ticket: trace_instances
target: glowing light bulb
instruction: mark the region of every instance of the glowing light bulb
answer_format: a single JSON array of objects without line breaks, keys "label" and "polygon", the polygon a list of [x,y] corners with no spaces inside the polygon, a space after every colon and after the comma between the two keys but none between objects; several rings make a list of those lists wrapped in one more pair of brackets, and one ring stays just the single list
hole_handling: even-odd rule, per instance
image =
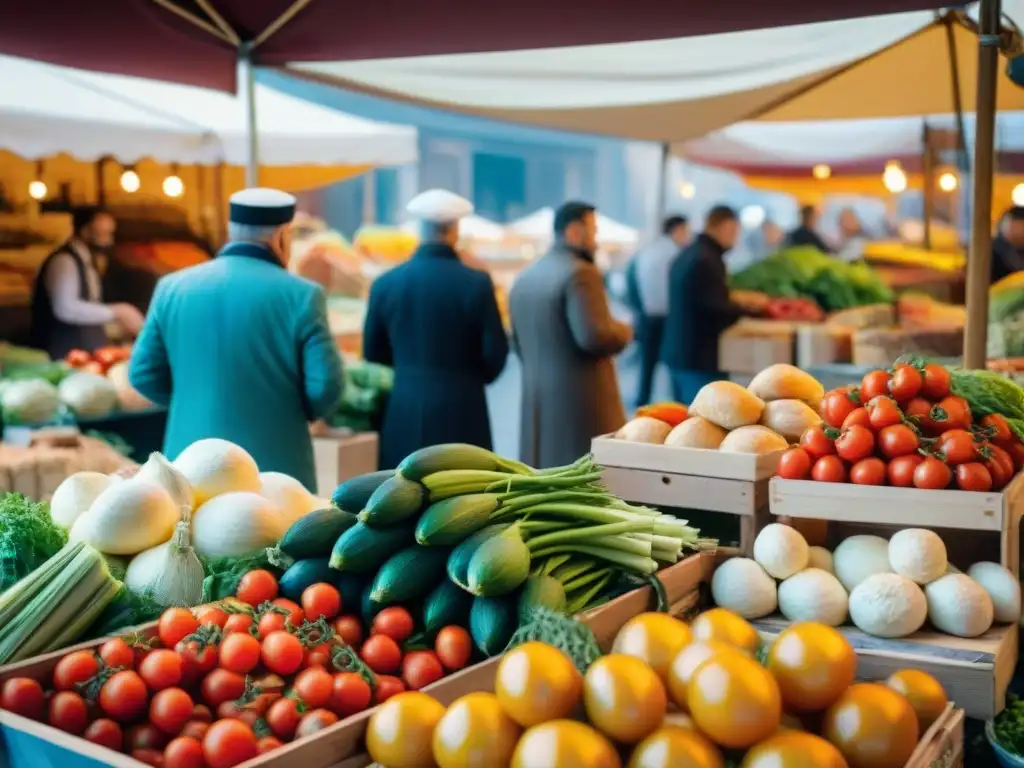
[{"label": "glowing light bulb", "polygon": [[679,186],[679,195],[685,199],[693,199],[695,195],[696,191],[695,185],[691,182],[682,182]]},{"label": "glowing light bulb", "polygon": [[1011,199],[1014,205],[1024,206],[1024,182],[1014,187],[1011,194]]},{"label": "glowing light bulb", "polygon": [[958,188],[958,178],[953,172],[943,172],[938,179],[938,185],[941,191],[946,192],[952,192]]},{"label": "glowing light bulb", "polygon": [[751,205],[743,208],[739,213],[740,221],[743,227],[749,229],[754,229],[762,225],[765,220],[767,215],[766,211],[762,206],[756,205]]},{"label": "glowing light bulb", "polygon": [[184,191],[184,184],[180,177],[176,175],[170,175],[163,180],[162,187],[164,194],[172,198],[180,197]]},{"label": "glowing light bulb", "polygon": [[890,193],[897,194],[906,190],[908,182],[906,174],[898,164],[894,162],[887,165],[883,174],[883,184]]},{"label": "glowing light bulb", "polygon": [[822,180],[828,179],[832,174],[832,170],[828,164],[817,164],[812,169],[812,174],[815,179]]},{"label": "glowing light bulb", "polygon": [[42,180],[33,180],[29,185],[28,189],[30,197],[38,201],[46,198],[48,191],[47,185]]},{"label": "glowing light bulb", "polygon": [[120,185],[123,190],[128,193],[134,193],[138,191],[141,185],[140,179],[137,173],[131,169],[125,169],[120,178]]}]

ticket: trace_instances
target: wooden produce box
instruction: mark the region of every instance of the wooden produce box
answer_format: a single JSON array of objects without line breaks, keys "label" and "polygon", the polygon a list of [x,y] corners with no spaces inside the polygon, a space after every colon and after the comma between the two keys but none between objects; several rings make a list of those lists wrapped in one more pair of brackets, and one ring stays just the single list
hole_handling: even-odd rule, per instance
[{"label": "wooden produce box", "polygon": [[906,768],[963,768],[964,754],[964,727],[965,711],[951,702],[945,711],[925,733],[905,767]]},{"label": "wooden produce box", "polygon": [[796,342],[795,365],[803,369],[817,366],[852,362],[852,331],[848,328],[820,324],[818,325],[804,325],[797,329]]},{"label": "wooden produce box", "polygon": [[33,500],[48,501],[58,486],[70,475],[86,470],[109,474],[136,466],[132,460],[122,455],[102,441],[61,430],[40,430],[32,434],[29,444],[24,446],[0,444],[0,493],[17,492]]},{"label": "wooden produce box", "polygon": [[732,453],[625,441],[607,435],[592,439],[591,451],[596,463],[603,467],[602,481],[612,493],[629,502],[659,506],[679,507],[740,516],[740,547],[749,554],[758,531],[766,524],[768,516],[768,483],[783,452],[764,455]]},{"label": "wooden produce box", "polygon": [[379,435],[375,432],[354,433],[346,431],[326,430],[314,431],[313,446],[317,485],[317,491],[321,496],[328,497],[342,483],[350,478],[377,470],[379,454]]},{"label": "wooden produce box", "polygon": [[[932,675],[943,685],[950,700],[963,709],[970,718],[990,719],[1004,709],[1006,693],[1017,662],[1019,626],[1013,625],[996,625],[982,637],[967,639],[929,631],[921,631],[905,638],[888,639],[871,636],[852,626],[842,626],[837,628],[850,642],[858,657],[858,678],[871,681],[884,680],[897,670],[907,668],[919,669]],[[779,614],[752,622],[766,644],[770,645],[782,630],[793,623]]]},{"label": "wooden produce box", "polygon": [[755,374],[771,365],[781,363],[794,364],[796,359],[795,354],[795,333],[792,324],[779,321],[759,321],[745,320],[737,323],[720,335],[719,342],[719,369],[730,374]]}]

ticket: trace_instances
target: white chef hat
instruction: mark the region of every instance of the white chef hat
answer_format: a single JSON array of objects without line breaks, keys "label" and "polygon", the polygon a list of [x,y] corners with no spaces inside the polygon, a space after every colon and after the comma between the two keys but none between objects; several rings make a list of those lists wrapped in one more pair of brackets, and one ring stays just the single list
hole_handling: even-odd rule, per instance
[{"label": "white chef hat", "polygon": [[455,222],[473,213],[474,209],[473,204],[464,198],[446,190],[438,189],[432,189],[421,193],[412,199],[407,206],[407,213],[413,217],[425,221],[440,224],[446,224]]}]

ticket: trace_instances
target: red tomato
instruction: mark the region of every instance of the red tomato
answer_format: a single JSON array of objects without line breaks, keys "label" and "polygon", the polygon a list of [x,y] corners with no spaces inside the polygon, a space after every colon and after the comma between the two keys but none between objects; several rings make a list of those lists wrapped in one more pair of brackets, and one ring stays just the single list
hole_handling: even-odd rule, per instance
[{"label": "red tomato", "polygon": [[332,668],[331,649],[331,644],[323,644],[314,648],[305,650],[305,658],[302,666],[305,668],[321,668],[325,670]]},{"label": "red tomato", "polygon": [[293,690],[309,708],[315,709],[328,706],[332,697],[334,679],[331,674],[322,668],[312,668],[302,671],[297,675],[293,684]]},{"label": "red tomato", "polygon": [[934,406],[931,402],[921,397],[917,397],[910,400],[906,405],[904,410],[908,420],[914,424],[920,429],[921,433],[927,436],[936,436],[941,430],[932,418],[931,414]]},{"label": "red tomato", "polygon": [[205,702],[211,707],[215,709],[224,702],[235,700],[242,696],[245,690],[245,678],[240,674],[223,669],[215,669],[204,678],[201,685],[201,694]]},{"label": "red tomato", "polygon": [[261,639],[266,637],[272,632],[285,630],[286,623],[295,628],[300,627],[305,618],[303,611],[298,605],[291,601],[283,598],[278,598],[272,602],[273,608],[278,610],[269,610],[261,614],[258,621],[258,632]]},{"label": "red tomato", "polygon": [[210,709],[208,706],[201,704],[197,704],[194,709],[193,713],[192,720],[209,723],[212,722],[212,714]]},{"label": "red tomato", "polygon": [[956,396],[948,396],[937,403],[937,407],[932,412],[932,417],[942,432],[953,429],[968,429],[972,423],[972,418],[970,408],[966,400]]},{"label": "red tomato", "polygon": [[859,407],[859,396],[844,388],[832,390],[825,395],[820,404],[820,413],[826,424],[834,428],[841,428],[846,418]]},{"label": "red tomato", "polygon": [[174,648],[181,640],[195,632],[200,627],[199,622],[187,608],[169,608],[161,615],[158,625],[158,634],[161,644],[166,648]]},{"label": "red tomato", "polygon": [[123,749],[124,739],[121,727],[115,721],[105,718],[101,718],[92,722],[84,732],[84,738],[93,743],[119,752]]},{"label": "red tomato", "polygon": [[402,665],[402,678],[409,690],[418,690],[439,680],[444,676],[444,669],[436,654],[432,651],[413,651],[405,656]]},{"label": "red tomato", "polygon": [[875,447],[875,439],[873,434],[869,429],[859,426],[851,426],[843,430],[835,442],[836,452],[841,459],[853,463],[872,455]]},{"label": "red tomato", "polygon": [[917,452],[919,445],[919,437],[913,429],[904,424],[897,424],[883,428],[878,437],[878,445],[883,455],[890,459],[905,455],[909,455]]},{"label": "red tomato", "polygon": [[83,735],[89,723],[89,715],[87,702],[79,694],[69,691],[61,691],[53,695],[49,702],[49,708],[48,721],[51,726],[75,735]]},{"label": "red tomato", "polygon": [[786,479],[805,480],[809,477],[812,464],[812,459],[804,448],[790,448],[782,454],[775,475]]},{"label": "red tomato", "polygon": [[254,622],[252,616],[246,613],[239,613],[237,614],[232,614],[228,616],[223,627],[223,631],[224,635],[238,632],[249,633]]},{"label": "red tomato", "polygon": [[201,626],[208,626],[212,625],[223,629],[230,615],[217,604],[212,604],[201,606],[195,609],[195,615]]},{"label": "red tomato", "polygon": [[332,625],[334,631],[346,645],[356,647],[362,642],[362,625],[360,621],[357,617],[350,615],[345,615],[336,619]]},{"label": "red tomato", "polygon": [[1010,455],[1014,466],[1014,470],[1017,471],[1024,467],[1024,443],[1017,439],[1015,439],[1000,446]]},{"label": "red tomato", "polygon": [[5,681],[0,692],[0,708],[33,720],[42,720],[45,707],[45,696],[42,686],[34,679],[22,677],[16,677]]},{"label": "red tomato", "polygon": [[74,349],[69,352],[66,357],[65,360],[70,367],[75,368],[80,368],[92,361],[92,355],[87,351],[79,349]]},{"label": "red tomato", "polygon": [[955,472],[956,485],[960,490],[985,492],[990,490],[993,485],[993,477],[984,464],[977,462],[971,462],[958,465]]},{"label": "red tomato", "polygon": [[102,686],[99,696],[99,704],[103,711],[112,718],[120,722],[130,722],[138,719],[145,713],[148,700],[148,691],[144,682],[138,674],[132,671],[122,671],[115,674]]},{"label": "red tomato", "polygon": [[211,726],[203,740],[203,751],[208,768],[230,768],[258,755],[257,740],[252,728],[238,720],[227,719],[216,722]]},{"label": "red tomato", "polygon": [[283,742],[272,736],[264,736],[258,740],[257,744],[258,752],[261,755],[279,748],[283,746]]},{"label": "red tomato", "polygon": [[993,489],[999,490],[1006,486],[1012,479],[1016,470],[1011,455],[998,445],[985,445],[984,451],[989,456],[982,462],[991,475]]},{"label": "red tomato", "polygon": [[375,616],[372,623],[370,633],[372,635],[384,635],[391,638],[397,643],[405,641],[412,633],[414,629],[414,622],[409,612],[403,608],[395,606],[384,609]]},{"label": "red tomato", "polygon": [[179,688],[168,688],[153,695],[149,710],[149,719],[158,729],[171,736],[175,736],[179,734],[186,723],[191,719],[194,708],[194,704],[190,696],[184,691]]},{"label": "red tomato", "polygon": [[914,472],[919,464],[924,461],[924,457],[916,453],[898,457],[892,460],[889,464],[887,470],[888,480],[891,485],[899,487],[912,487],[914,484]]},{"label": "red tomato", "polygon": [[947,464],[954,465],[977,461],[979,444],[975,442],[974,435],[963,429],[951,429],[942,433],[939,439],[938,448],[944,455]]},{"label": "red tomato", "polygon": [[338,590],[330,584],[320,583],[312,585],[303,591],[301,598],[302,609],[306,617],[311,621],[316,621],[321,618],[333,619],[341,612],[342,606],[341,596]]},{"label": "red tomato", "polygon": [[905,363],[900,363],[895,366],[893,374],[889,384],[889,394],[899,402],[905,402],[918,395],[923,385],[923,377],[922,372],[913,366]]},{"label": "red tomato", "polygon": [[[56,690],[73,690],[78,683],[84,683],[93,677],[99,672],[101,659],[93,652],[83,650],[70,653],[60,659],[54,670],[53,679],[53,685]],[[4,704],[3,709],[11,709]]]},{"label": "red tomato", "polygon": [[126,669],[132,669],[136,660],[134,651],[124,639],[120,638],[116,638],[106,642],[100,647],[99,652],[100,657],[105,664],[109,667],[118,667]]},{"label": "red tomato", "polygon": [[371,687],[360,674],[349,672],[342,672],[334,676],[332,686],[332,694],[329,706],[338,716],[344,718],[362,711],[369,707],[373,694]]},{"label": "red tomato", "polygon": [[184,675],[185,662],[180,654],[172,650],[159,649],[152,652],[141,662],[138,668],[138,672],[150,690],[157,691],[180,685]]},{"label": "red tomato", "polygon": [[992,442],[1002,444],[1015,439],[1014,435],[1005,417],[1000,414],[991,414],[982,418],[980,422],[980,426],[984,431],[985,437]]},{"label": "red tomato", "polygon": [[472,641],[468,632],[462,627],[453,625],[444,628],[439,632],[435,641],[435,651],[440,661],[449,672],[463,668],[468,662],[472,653]]},{"label": "red tomato", "polygon": [[280,675],[290,675],[296,672],[302,664],[305,656],[305,650],[300,640],[295,636],[285,631],[280,631],[269,634],[263,641],[260,656],[265,667],[270,671]]},{"label": "red tomato", "polygon": [[223,702],[217,709],[216,715],[218,720],[229,719],[236,719],[254,728],[261,716],[254,703],[240,705],[236,702]]},{"label": "red tomato", "polygon": [[885,485],[887,474],[887,469],[886,465],[882,460],[875,457],[870,457],[861,460],[854,464],[850,470],[850,482],[855,484],[866,485]]},{"label": "red tomato", "polygon": [[842,428],[847,428],[855,425],[870,428],[871,426],[870,416],[866,407],[862,406],[852,411],[846,418],[842,424]]},{"label": "red tomato", "polygon": [[274,735],[284,741],[290,741],[294,738],[296,729],[302,717],[302,711],[300,711],[300,702],[293,698],[285,697],[274,702],[267,711],[266,718],[268,726]]},{"label": "red tomato", "polygon": [[147,749],[162,751],[168,742],[167,736],[149,722],[129,728],[126,734],[127,750]]},{"label": "red tomato", "polygon": [[805,449],[812,459],[816,459],[836,453],[834,441],[839,435],[838,430],[827,429],[820,426],[816,426],[808,428],[801,437],[800,446]]},{"label": "red tomato", "polygon": [[260,641],[248,634],[234,633],[224,638],[220,646],[218,657],[220,667],[239,674],[248,674],[260,663],[261,649]]},{"label": "red tomato", "polygon": [[163,756],[161,752],[157,750],[147,749],[136,749],[131,752],[130,756],[135,760],[146,765],[152,766],[154,768],[164,768],[165,765]]},{"label": "red tomato", "polygon": [[839,483],[846,482],[847,478],[847,469],[845,463],[837,456],[825,456],[817,460],[812,470],[811,476],[813,480],[820,482],[830,482]]},{"label": "red tomato", "polygon": [[944,366],[937,364],[929,364],[924,367],[921,394],[933,402],[937,402],[948,396],[950,391],[950,373]]},{"label": "red tomato", "polygon": [[210,726],[210,721],[193,720],[187,722],[183,728],[180,735],[184,737],[188,737],[196,739],[201,742]]},{"label": "red tomato", "polygon": [[163,754],[165,765],[169,768],[205,768],[206,762],[201,741],[194,737],[181,736],[175,739],[169,743]]},{"label": "red tomato", "polygon": [[388,675],[378,675],[374,699],[376,704],[382,703],[393,696],[405,691],[405,685],[399,678]]},{"label": "red tomato", "polygon": [[870,400],[866,407],[868,411],[871,425],[874,430],[879,431],[888,426],[899,424],[903,421],[903,414],[895,400],[887,395]]},{"label": "red tomato", "polygon": [[273,600],[278,597],[278,583],[273,574],[266,570],[259,569],[250,571],[243,576],[236,590],[236,597],[254,608]]},{"label": "red tomato", "polygon": [[381,674],[390,674],[399,670],[401,663],[402,653],[397,643],[387,635],[371,635],[363,645],[360,654],[364,662],[375,672]]},{"label": "red tomato", "polygon": [[890,374],[883,370],[876,370],[870,372],[863,377],[860,387],[860,394],[861,402],[868,403],[876,397],[884,395],[889,396],[889,385],[891,378]]},{"label": "red tomato", "polygon": [[331,711],[324,709],[315,709],[303,715],[296,730],[295,739],[301,739],[310,736],[329,726],[338,722],[338,717]]},{"label": "red tomato", "polygon": [[218,656],[218,646],[201,642],[197,640],[184,640],[175,645],[175,652],[181,657],[183,664],[183,681],[189,684],[194,683],[203,675],[211,671],[217,666]]},{"label": "red tomato", "polygon": [[920,489],[945,489],[952,480],[952,471],[944,462],[934,457],[928,456],[915,468],[913,478],[914,486]]}]

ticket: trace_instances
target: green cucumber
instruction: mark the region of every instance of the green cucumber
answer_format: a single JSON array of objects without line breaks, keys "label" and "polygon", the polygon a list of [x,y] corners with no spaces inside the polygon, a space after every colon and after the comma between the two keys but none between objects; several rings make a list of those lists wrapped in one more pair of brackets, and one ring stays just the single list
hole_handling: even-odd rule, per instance
[{"label": "green cucumber", "polygon": [[375,490],[358,516],[361,521],[374,527],[386,527],[395,525],[415,516],[420,512],[426,497],[425,489],[421,484],[398,475],[393,475]]},{"label": "green cucumber", "polygon": [[519,597],[518,610],[519,620],[521,625],[528,623],[534,611],[538,608],[544,608],[559,613],[564,613],[566,605],[566,593],[561,583],[550,576],[529,577],[524,585]]},{"label": "green cucumber", "polygon": [[446,577],[425,599],[423,607],[423,621],[425,633],[431,637],[445,627],[451,625],[465,626],[469,611],[474,598]]},{"label": "green cucumber", "polygon": [[494,524],[476,532],[455,547],[448,559],[447,572],[450,580],[457,585],[468,591],[468,569],[472,556],[482,543],[491,537],[499,534],[507,528],[509,524]]},{"label": "green cucumber", "polygon": [[488,538],[480,544],[471,557],[467,570],[467,585],[470,592],[476,596],[495,597],[508,594],[522,585],[529,578],[530,568],[530,551],[523,541],[518,525],[513,525],[497,535]]},{"label": "green cucumber", "polygon": [[296,602],[300,601],[303,591],[310,586],[317,583],[333,583],[338,573],[329,567],[329,558],[310,558],[297,561],[285,571],[278,581],[280,596]]},{"label": "green cucumber", "polygon": [[325,558],[330,556],[332,546],[339,536],[358,522],[356,515],[336,507],[312,511],[300,518],[290,526],[278,544],[278,549],[296,561],[312,558]]},{"label": "green cucumber", "polygon": [[419,599],[427,595],[445,575],[445,569],[450,552],[447,548],[413,545],[395,554],[380,567],[374,580],[371,591],[371,598],[375,604],[390,605]]},{"label": "green cucumber", "polygon": [[473,470],[502,471],[504,467],[503,460],[491,451],[471,444],[453,443],[428,446],[418,450],[407,456],[398,466],[398,473],[411,480],[420,481],[425,477],[438,471],[455,470]]},{"label": "green cucumber", "polygon": [[342,534],[334,545],[330,559],[330,566],[336,570],[348,572],[363,573],[374,572],[390,558],[393,554],[414,543],[413,527],[408,525],[389,528],[373,528],[360,521]]},{"label": "green cucumber", "polygon": [[374,491],[387,480],[394,476],[394,472],[390,470],[382,470],[357,476],[346,481],[337,487],[331,497],[332,503],[339,508],[355,514],[359,513],[366,505]]},{"label": "green cucumber", "polygon": [[472,494],[453,497],[430,505],[419,518],[416,528],[416,539],[419,544],[426,546],[454,546],[488,524],[499,503],[498,494]]},{"label": "green cucumber", "polygon": [[476,647],[486,656],[491,657],[501,654],[507,646],[518,626],[518,595],[513,594],[500,597],[475,597],[470,610],[469,625],[470,633]]}]

